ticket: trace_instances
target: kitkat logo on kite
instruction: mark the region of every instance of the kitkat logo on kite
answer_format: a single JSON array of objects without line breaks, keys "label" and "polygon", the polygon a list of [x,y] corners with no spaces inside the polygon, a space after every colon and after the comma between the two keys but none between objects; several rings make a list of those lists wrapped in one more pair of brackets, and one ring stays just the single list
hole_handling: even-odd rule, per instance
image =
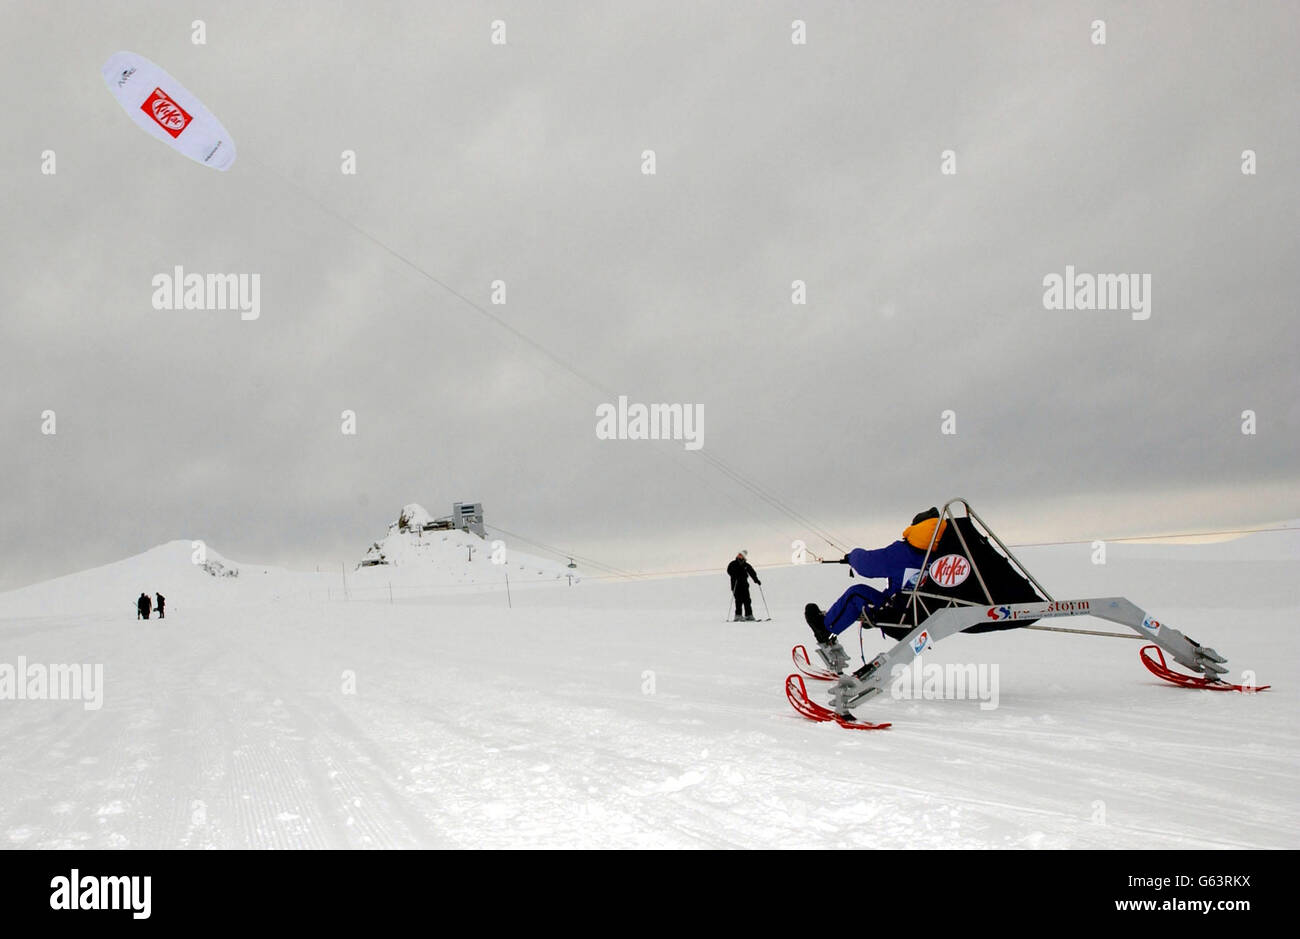
[{"label": "kitkat logo on kite", "polygon": [[155,88],[140,108],[148,114],[169,134],[174,138],[178,137],[192,120],[191,115],[159,88]]},{"label": "kitkat logo on kite", "polygon": [[937,584],[944,587],[955,587],[964,582],[970,574],[971,566],[968,560],[961,555],[949,554],[934,561],[930,566],[929,573],[932,580]]}]

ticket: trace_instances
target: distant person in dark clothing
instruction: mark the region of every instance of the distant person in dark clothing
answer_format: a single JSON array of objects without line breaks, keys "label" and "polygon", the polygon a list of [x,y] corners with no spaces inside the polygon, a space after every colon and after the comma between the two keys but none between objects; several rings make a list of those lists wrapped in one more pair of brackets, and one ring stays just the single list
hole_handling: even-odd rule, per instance
[{"label": "distant person in dark clothing", "polygon": [[160,593],[156,593],[156,608],[159,619],[165,618],[165,597]]},{"label": "distant person in dark clothing", "polygon": [[754,568],[747,562],[747,551],[742,550],[727,566],[726,571],[730,579],[732,592],[735,600],[735,621],[755,621],[749,589],[749,579],[752,578],[755,584],[761,584]]},{"label": "distant person in dark clothing", "polygon": [[150,619],[151,608],[152,604],[148,595],[142,592],[137,601],[138,618],[146,620]]}]

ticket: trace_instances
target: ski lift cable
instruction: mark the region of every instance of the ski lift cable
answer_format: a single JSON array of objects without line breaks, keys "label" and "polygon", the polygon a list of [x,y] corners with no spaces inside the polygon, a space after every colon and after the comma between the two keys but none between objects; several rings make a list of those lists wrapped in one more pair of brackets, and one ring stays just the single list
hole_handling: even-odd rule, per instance
[{"label": "ski lift cable", "polygon": [[1114,538],[1086,539],[1022,543],[1008,545],[1012,547],[1039,547],[1087,544],[1097,541],[1113,543],[1155,541],[1185,538],[1293,531],[1300,531],[1300,526],[1276,526],[1274,527],[1263,527],[1177,533],[1160,535],[1137,535]]},{"label": "ski lift cable", "polygon": [[520,535],[494,524],[484,526],[515,540],[543,550],[555,556],[580,561],[590,567],[605,571],[613,576],[633,578],[639,576],[636,572],[627,571],[571,551],[565,551],[557,547]]},{"label": "ski lift cable", "polygon": [[557,557],[580,562],[588,567],[603,571],[613,575],[629,577],[636,577],[638,572],[626,570],[572,550],[565,550],[549,544],[532,539],[496,526],[491,526],[497,531],[509,537],[541,549]]},{"label": "ski lift cable", "polygon": [[720,471],[754,494],[814,533],[833,547],[842,551],[846,550],[844,541],[804,516],[765,492],[760,485],[747,478],[711,454],[706,454],[701,450],[703,457]]}]

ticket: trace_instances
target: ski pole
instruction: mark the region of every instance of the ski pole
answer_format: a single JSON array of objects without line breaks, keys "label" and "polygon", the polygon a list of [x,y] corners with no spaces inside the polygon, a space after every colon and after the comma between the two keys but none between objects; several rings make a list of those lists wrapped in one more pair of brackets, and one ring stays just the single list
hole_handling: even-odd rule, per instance
[{"label": "ski pole", "polygon": [[759,583],[760,596],[763,600],[766,615],[768,620],[771,620],[770,612],[761,583]]},{"label": "ski pole", "polygon": [[724,614],[724,622],[730,622],[730,616],[733,602],[729,601]]}]

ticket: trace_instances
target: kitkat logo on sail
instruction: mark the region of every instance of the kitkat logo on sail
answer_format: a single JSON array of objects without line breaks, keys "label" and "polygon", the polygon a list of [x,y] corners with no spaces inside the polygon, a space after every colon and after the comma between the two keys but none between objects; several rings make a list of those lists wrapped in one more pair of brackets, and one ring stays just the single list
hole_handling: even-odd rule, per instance
[{"label": "kitkat logo on sail", "polygon": [[178,137],[192,120],[192,116],[159,88],[155,88],[140,108],[150,116],[169,134],[174,138]]},{"label": "kitkat logo on sail", "polygon": [[971,568],[969,561],[961,555],[949,554],[934,561],[929,568],[929,576],[937,585],[945,587],[955,587],[964,582],[970,574]]}]

